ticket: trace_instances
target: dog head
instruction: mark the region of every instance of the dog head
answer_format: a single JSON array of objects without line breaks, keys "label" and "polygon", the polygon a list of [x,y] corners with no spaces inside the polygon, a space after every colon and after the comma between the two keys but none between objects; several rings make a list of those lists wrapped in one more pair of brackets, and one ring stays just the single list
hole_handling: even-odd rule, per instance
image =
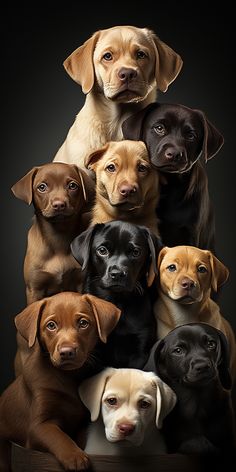
[{"label": "dog head", "polygon": [[104,205],[108,205],[112,212],[118,213],[118,216],[124,213],[135,211],[142,211],[142,206],[155,196],[158,198],[158,190],[159,184],[158,173],[151,167],[146,147],[144,143],[140,141],[123,141],[119,142],[109,142],[102,148],[92,153],[88,158],[85,166],[96,172],[97,191],[97,199],[101,199]]},{"label": "dog head", "polygon": [[86,270],[90,277],[91,281],[102,289],[114,292],[131,292],[135,290],[139,292],[143,290],[143,285],[151,286],[157,272],[157,258],[160,247],[160,241],[147,228],[120,221],[114,221],[104,224],[97,224],[89,228],[71,242],[71,250],[73,255],[82,267],[82,270]]},{"label": "dog head", "polygon": [[79,388],[79,394],[81,399],[90,412],[92,421],[96,421],[101,413],[105,428],[106,437],[108,441],[114,442],[126,440],[137,446],[141,445],[144,439],[147,430],[156,423],[156,428],[161,428],[164,417],[171,411],[175,404],[176,400],[176,396],[172,390],[152,372],[144,372],[140,370],[123,368],[121,369],[107,368],[97,375],[90,378],[82,383]]},{"label": "dog head", "polygon": [[191,304],[196,302],[200,302],[205,298],[210,296],[211,286],[215,292],[226,282],[229,274],[228,270],[210,251],[201,249],[191,246],[177,246],[171,248],[165,247],[160,251],[158,261],[158,266],[160,277],[160,290],[171,299],[183,304]]},{"label": "dog head", "polygon": [[41,214],[45,218],[54,221],[63,220],[72,216],[78,215],[82,210],[89,199],[91,199],[94,187],[94,183],[83,170],[74,165],[63,163],[49,163],[42,166],[32,168],[27,174],[14,185],[11,189],[16,197],[24,201],[30,205],[33,202],[36,212]]},{"label": "dog head", "polygon": [[216,379],[218,379],[224,389],[230,389],[232,385],[231,377],[229,369],[229,349],[227,340],[224,334],[219,330],[205,323],[193,323],[180,326],[171,331],[161,340],[156,343],[151,351],[150,358],[144,370],[148,370],[148,367],[155,370],[157,374],[175,390],[175,384],[184,385],[190,388],[202,387],[207,388],[208,384]]},{"label": "dog head", "polygon": [[182,65],[182,60],[179,55],[163,42],[151,31],[146,28],[139,28],[132,26],[118,26],[98,31],[81,46],[74,51],[64,62],[64,66],[69,75],[78,83],[82,86],[82,90],[86,94],[92,90],[98,89],[107,99],[120,103],[138,102],[143,100],[149,95],[151,91],[157,88],[165,92],[170,84],[175,80],[181,69]]},{"label": "dog head", "polygon": [[119,320],[120,314],[120,310],[113,304],[91,295],[82,295],[72,292],[63,292],[50,297],[46,298],[28,305],[22,312],[15,317],[15,322],[17,329],[22,336],[27,340],[29,348],[33,347],[37,338],[44,352],[49,354],[51,363],[56,367],[65,370],[71,370],[80,368],[88,359],[91,352],[99,339],[105,343],[108,336]]},{"label": "dog head", "polygon": [[132,116],[125,121],[122,126],[123,135],[125,139],[141,140],[145,142],[149,152],[150,159],[153,165],[164,172],[171,172],[182,173],[188,171],[200,157],[206,162],[218,153],[224,142],[223,136],[219,132],[209,121],[201,110],[196,110],[178,104],[161,104],[155,103],[148,106],[143,110]]}]

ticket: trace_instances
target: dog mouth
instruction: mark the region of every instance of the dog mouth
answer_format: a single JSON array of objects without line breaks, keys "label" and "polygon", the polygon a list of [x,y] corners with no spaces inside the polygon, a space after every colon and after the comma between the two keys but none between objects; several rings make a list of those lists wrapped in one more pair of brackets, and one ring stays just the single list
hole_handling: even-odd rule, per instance
[{"label": "dog mouth", "polygon": [[182,304],[191,304],[196,302],[196,297],[193,296],[189,294],[182,296],[176,300],[178,301],[178,302]]},{"label": "dog mouth", "polygon": [[141,93],[134,89],[127,83],[120,88],[119,91],[110,97],[109,96],[110,100],[118,102],[130,102],[135,101],[135,102],[143,100],[143,96],[142,96],[139,94]]},{"label": "dog mouth", "polygon": [[188,374],[184,376],[183,381],[186,385],[193,386],[203,386],[207,385],[216,379],[216,374],[208,372],[207,373],[195,374]]},{"label": "dog mouth", "polygon": [[64,212],[66,211],[60,211],[49,213],[44,212],[43,215],[46,219],[52,222],[59,222],[64,221],[71,218],[74,214],[74,212],[66,210],[68,211]]},{"label": "dog mouth", "polygon": [[110,201],[111,206],[123,209],[126,211],[134,211],[134,210],[142,208],[144,204],[144,202],[140,202],[135,203],[134,201],[130,201],[129,199],[124,199],[124,200],[114,203]]}]

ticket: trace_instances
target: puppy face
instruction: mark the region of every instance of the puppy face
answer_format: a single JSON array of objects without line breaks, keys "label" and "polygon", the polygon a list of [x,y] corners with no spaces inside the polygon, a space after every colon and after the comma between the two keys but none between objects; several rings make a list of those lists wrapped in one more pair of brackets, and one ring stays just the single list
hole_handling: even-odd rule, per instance
[{"label": "puppy face", "polygon": [[52,220],[63,220],[79,213],[84,205],[87,199],[85,187],[89,178],[84,171],[78,169],[77,165],[72,165],[61,163],[50,163],[39,167],[35,167],[11,188],[13,193],[19,198],[25,201],[29,204],[33,201],[35,208],[44,218]]},{"label": "puppy face", "polygon": [[211,326],[204,323],[193,323],[180,326],[171,331],[165,338],[158,343],[155,353],[155,361],[157,372],[161,377],[173,387],[173,384],[183,384],[191,387],[202,386],[206,385],[218,377],[223,387],[228,389],[231,385],[231,381],[229,371],[229,358],[227,340],[223,333]]},{"label": "puppy face", "polygon": [[182,173],[190,170],[193,165],[201,156],[206,161],[213,157],[219,150],[223,144],[224,140],[222,136],[219,132],[207,119],[204,113],[200,110],[195,110],[181,105],[163,104],[151,104],[136,115],[129,118],[124,122],[122,127],[123,133],[125,139],[141,139],[146,143],[152,164],[163,172]]},{"label": "puppy face", "polygon": [[177,301],[182,304],[190,304],[202,301],[206,296],[210,296],[210,290],[212,286],[215,291],[228,279],[228,269],[209,251],[200,249],[190,246],[177,246],[172,248],[164,247],[159,254],[158,264],[160,276],[160,285],[161,291],[173,300]]},{"label": "puppy face", "polygon": [[143,142],[127,141],[120,142],[111,142],[101,149],[90,155],[86,164],[88,168],[94,170],[96,174],[97,188],[97,195],[110,204],[113,208],[117,208],[117,212],[128,212],[133,210],[142,209],[143,205],[154,192],[158,195],[158,173],[152,168],[150,164],[146,147]]},{"label": "puppy face", "polygon": [[28,341],[29,347],[33,346],[37,336],[44,351],[49,354],[51,363],[56,367],[65,370],[73,370],[81,367],[88,358],[91,351],[94,347],[99,338],[105,343],[107,336],[119,320],[120,310],[110,303],[90,295],[82,295],[71,292],[64,292],[31,304],[21,313],[15,319],[16,327],[22,336]]},{"label": "puppy face", "polygon": [[155,277],[157,254],[160,247],[158,239],[146,228],[119,221],[114,221],[104,224],[97,224],[85,231],[72,242],[71,246],[72,254],[81,265],[83,270],[88,269],[90,280],[102,289],[108,289],[113,292],[129,292],[142,290],[140,283],[141,278],[147,278],[147,285],[151,285]]},{"label": "puppy face", "polygon": [[91,413],[91,420],[96,421],[99,415],[100,409],[104,424],[106,437],[108,441],[114,442],[127,440],[136,446],[142,444],[147,429],[151,428],[156,424],[159,429],[162,424],[162,420],[169,412],[174,407],[176,399],[173,391],[156,376],[151,372],[145,372],[135,369],[116,369],[108,368],[99,374],[89,379],[80,386],[79,391],[81,398]]},{"label": "puppy face", "polygon": [[70,76],[82,86],[84,93],[88,93],[92,89],[101,92],[106,99],[121,103],[138,102],[144,100],[151,91],[157,88],[163,91],[167,90],[168,86],[176,77],[180,71],[182,66],[182,61],[179,55],[175,53],[172,49],[160,40],[153,32],[145,28],[139,28],[131,26],[118,26],[104,30],[98,31],[89,39],[69,56],[64,63],[66,69]]}]

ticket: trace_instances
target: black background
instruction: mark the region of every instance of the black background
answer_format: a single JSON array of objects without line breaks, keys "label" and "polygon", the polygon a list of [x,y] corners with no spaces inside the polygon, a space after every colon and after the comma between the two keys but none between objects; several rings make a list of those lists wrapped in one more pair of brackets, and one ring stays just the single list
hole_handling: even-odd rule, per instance
[{"label": "black background", "polygon": [[235,281],[235,196],[236,192],[235,171],[235,76],[233,72],[236,66],[234,37],[235,33],[234,15],[227,1],[218,6],[205,2],[156,2],[146,1],[139,5],[135,2],[111,2],[86,2],[82,13],[82,1],[66,1],[63,6],[50,1],[46,7],[40,2],[32,2],[31,7],[21,2],[16,6],[10,2],[1,18],[1,28],[3,32],[1,63],[2,67],[1,82],[3,101],[1,112],[2,143],[0,167],[3,193],[3,204],[1,208],[1,235],[2,239],[1,274],[1,287],[0,332],[2,340],[0,344],[1,389],[5,388],[13,378],[13,362],[15,351],[15,339],[14,316],[25,307],[25,295],[22,269],[26,246],[27,233],[30,226],[33,209],[14,197],[9,188],[34,166],[51,161],[65,137],[85,99],[80,87],[69,78],[62,65],[65,58],[97,30],[123,24],[150,28],[164,41],[183,57],[184,65],[181,73],[165,94],[159,94],[159,101],[180,104],[201,109],[225,137],[225,144],[217,156],[207,164],[211,197],[215,208],[217,237],[217,255],[230,269],[230,278],[222,290],[219,301],[224,315],[236,330],[236,319],[234,315]]}]

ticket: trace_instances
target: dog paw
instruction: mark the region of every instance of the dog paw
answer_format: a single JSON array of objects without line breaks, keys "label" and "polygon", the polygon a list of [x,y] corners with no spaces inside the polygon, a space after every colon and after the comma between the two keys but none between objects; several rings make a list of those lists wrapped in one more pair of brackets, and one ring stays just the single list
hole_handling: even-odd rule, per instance
[{"label": "dog paw", "polygon": [[77,451],[71,451],[68,453],[63,455],[63,458],[61,455],[60,459],[59,459],[65,470],[68,471],[74,472],[81,471],[88,469],[90,464],[89,462],[89,458],[88,457],[82,450],[78,449]]}]

